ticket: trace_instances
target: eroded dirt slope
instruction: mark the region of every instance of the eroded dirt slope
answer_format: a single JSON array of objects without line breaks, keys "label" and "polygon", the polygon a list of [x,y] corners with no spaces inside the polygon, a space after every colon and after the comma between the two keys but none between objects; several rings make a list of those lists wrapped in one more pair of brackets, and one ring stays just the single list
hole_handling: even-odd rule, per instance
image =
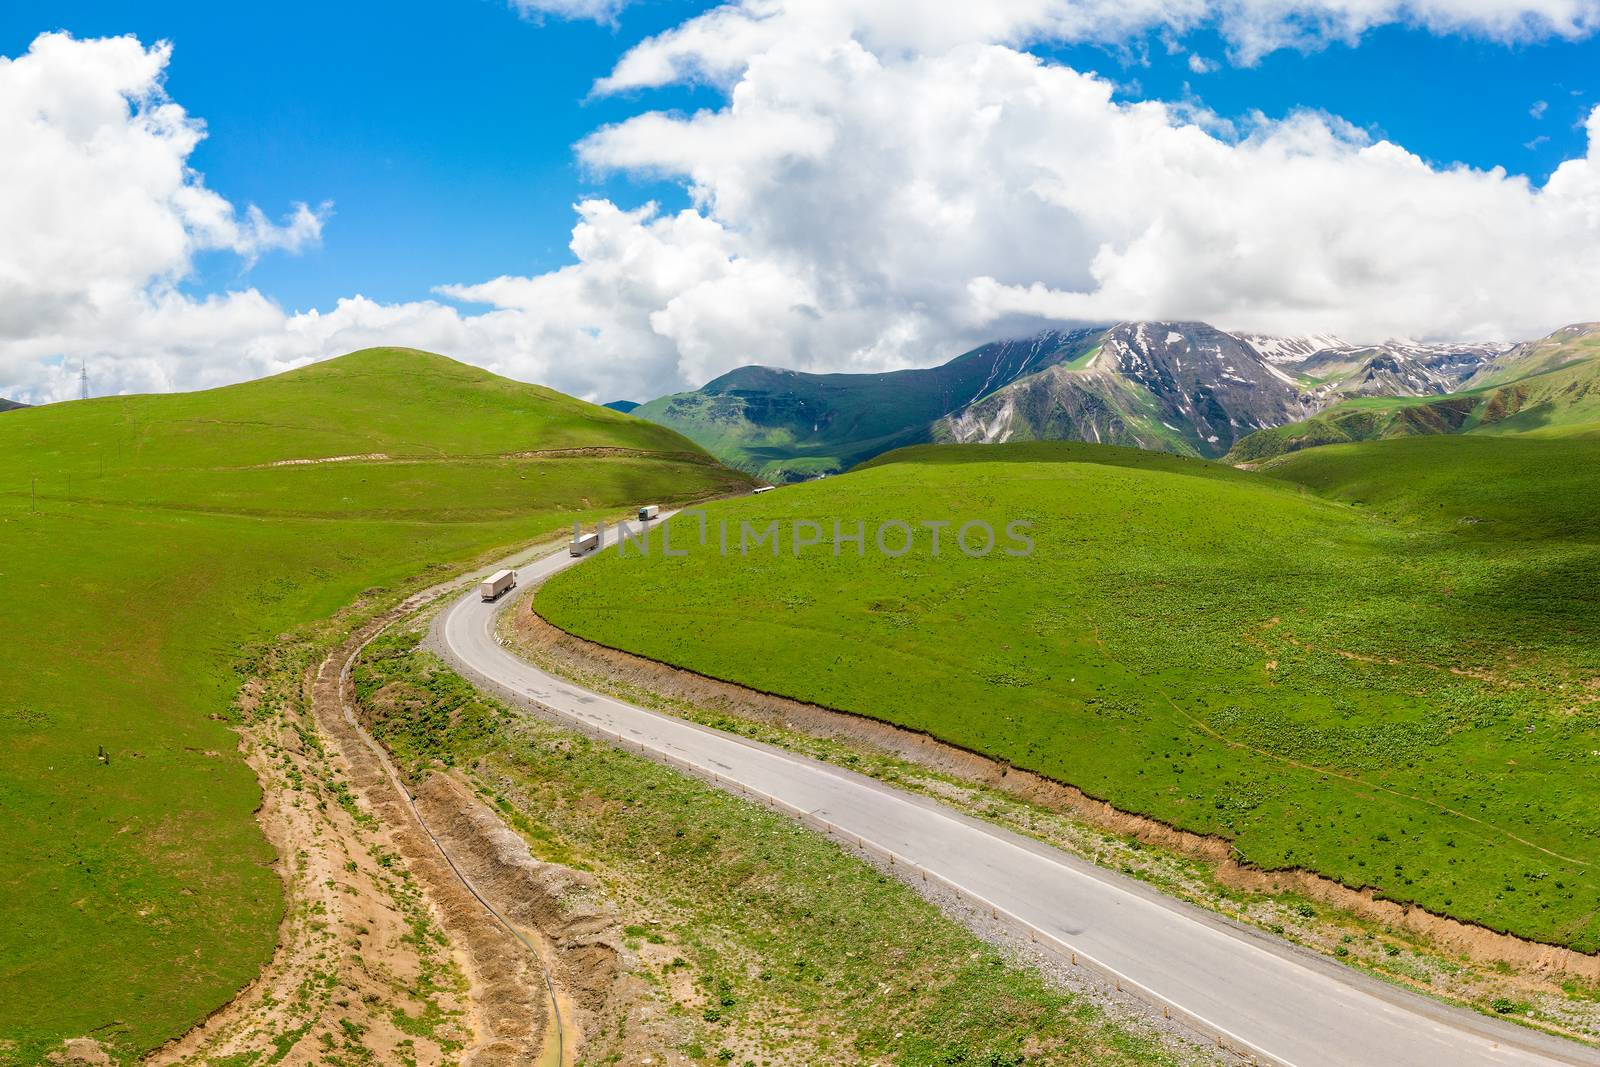
[{"label": "eroded dirt slope", "polygon": [[[356,724],[344,667],[369,636],[438,595],[435,589],[370,622],[323,659],[309,657],[309,643],[280,642],[240,698],[247,724],[241,731],[241,749],[264,786],[259,821],[278,852],[287,903],[277,951],[258,979],[207,1022],[148,1058],[153,1064],[208,1063],[231,1056],[291,1065],[327,1062],[479,1065],[574,1063],[583,1051],[641,1059],[678,1040],[646,985],[632,976],[613,913],[590,875],[532,859],[525,844],[463,782],[438,773],[415,785],[416,807],[382,753]],[[561,1025],[551,1016],[552,992]]]}]

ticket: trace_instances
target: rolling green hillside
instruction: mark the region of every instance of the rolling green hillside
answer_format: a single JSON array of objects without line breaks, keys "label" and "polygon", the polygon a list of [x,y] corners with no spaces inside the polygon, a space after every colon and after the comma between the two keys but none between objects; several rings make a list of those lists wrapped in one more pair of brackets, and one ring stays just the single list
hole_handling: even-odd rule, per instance
[{"label": "rolling green hillside", "polygon": [[863,460],[901,446],[930,441],[935,421],[1011,381],[1058,362],[1069,362],[1089,352],[1100,330],[1084,330],[988,344],[936,368],[874,374],[813,374],[756,366],[736,369],[696,391],[659,398],[635,409],[633,415],[677,429],[728,464],[774,482],[796,481],[845,470]]},{"label": "rolling green hillside", "polygon": [[[731,523],[729,557],[696,545],[692,515],[672,520],[687,558],[605,556],[561,575],[538,593],[536,609],[572,633],[731,681],[904,725],[1075,785],[1122,808],[1230,839],[1242,857],[1265,868],[1302,867],[1443,914],[1592,953],[1600,948],[1600,736],[1593,712],[1600,669],[1600,624],[1591,597],[1600,580],[1599,437],[1400,440],[1299,454],[1267,476],[1177,457],[1068,443],[908,449],[845,476],[708,507],[709,521]],[[871,529],[885,520],[1030,521],[1033,555],[966,557],[945,527],[939,556],[920,526],[913,551],[892,559],[873,551]],[[824,543],[793,555],[786,525],[781,553],[738,553],[740,521],[759,531],[770,521],[820,523]],[[829,550],[834,521],[868,524],[866,555]]]},{"label": "rolling green hillside", "polygon": [[[1600,545],[1600,475],[1592,466],[1600,454],[1599,432],[1495,436],[1477,435],[1409,438],[1308,450],[1285,456],[1263,467],[1262,474],[1311,488],[1320,494],[1376,514],[1396,527],[1420,532],[1448,531],[1453,542],[1564,550],[1562,546]],[[1591,591],[1577,587],[1541,590],[1538,595],[1588,597]]]},{"label": "rolling green hillside", "polygon": [[101,399],[9,412],[0,425],[0,811],[0,1057],[33,1061],[65,1037],[91,1034],[128,1058],[195,1024],[251,978],[272,950],[281,902],[273,855],[252,818],[261,791],[236,752],[232,705],[244,670],[262,645],[377,588],[397,589],[562,527],[577,517],[611,514],[646,500],[692,499],[749,485],[669,430],[425,353],[386,349],[361,352],[262,381],[200,393]]},{"label": "rolling green hillside", "polygon": [[1568,327],[1539,342],[1519,346],[1475,377],[1473,389],[1434,398],[1377,398],[1354,400],[1334,406],[1310,419],[1253,433],[1237,444],[1226,458],[1233,463],[1258,463],[1286,453],[1329,444],[1443,434],[1517,434],[1541,431],[1557,433],[1600,424],[1600,325]]}]

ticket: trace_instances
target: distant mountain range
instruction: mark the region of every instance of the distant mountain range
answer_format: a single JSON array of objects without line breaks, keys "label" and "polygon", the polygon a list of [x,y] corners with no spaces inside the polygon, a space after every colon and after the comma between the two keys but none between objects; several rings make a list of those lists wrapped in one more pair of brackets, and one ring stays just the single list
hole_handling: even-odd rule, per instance
[{"label": "distant mountain range", "polygon": [[892,448],[927,442],[974,443],[1066,439],[1118,444],[1210,458],[1221,458],[1254,433],[1308,420],[1344,403],[1367,398],[1433,398],[1469,387],[1492,369],[1505,370],[1527,345],[1483,344],[1439,345],[1402,342],[1356,346],[1328,336],[1279,337],[1235,334],[1196,322],[1127,322],[989,343],[936,368],[873,374],[813,374],[756,366],[739,368],[692,392],[676,394],[643,404],[632,413],[680,431],[732,466],[777,482],[837,473]]},{"label": "distant mountain range", "polygon": [[1478,365],[1458,389],[1439,396],[1366,394],[1331,405],[1308,419],[1262,430],[1239,441],[1227,456],[1230,462],[1255,464],[1307,447],[1404,436],[1464,433],[1507,434],[1537,431],[1560,432],[1579,427],[1600,427],[1600,322],[1566,327],[1545,338],[1515,346]]},{"label": "distant mountain range", "polygon": [[987,344],[936,368],[869,374],[813,374],[756,366],[739,368],[692,392],[675,394],[641,405],[633,414],[678,430],[731,466],[773,481],[792,481],[841,471],[893,448],[932,441],[935,422],[982,400],[996,389],[1054,365],[1074,363],[1092,351],[1102,330],[1041,333],[1037,337]]},{"label": "distant mountain range", "polygon": [[0,397],[0,412],[27,407],[27,405]]}]

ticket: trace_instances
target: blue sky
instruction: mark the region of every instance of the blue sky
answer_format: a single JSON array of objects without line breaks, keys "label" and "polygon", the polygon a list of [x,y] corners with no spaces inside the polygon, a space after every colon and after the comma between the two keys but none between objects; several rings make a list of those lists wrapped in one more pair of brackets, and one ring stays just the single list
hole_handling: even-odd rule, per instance
[{"label": "blue sky", "polygon": [[[522,19],[496,0],[469,0],[459,4],[346,2],[241,4],[18,1],[0,7],[0,54],[19,55],[40,31],[63,29],[84,38],[132,33],[148,44],[165,39],[175,46],[167,81],[168,94],[207,124],[209,136],[190,159],[212,187],[234,202],[259,204],[272,215],[294,200],[334,203],[324,246],[299,257],[263,257],[247,280],[294,310],[324,304],[355,292],[386,301],[426,297],[432,285],[545,269],[567,259],[574,198],[609,185],[584,178],[570,145],[597,125],[624,117],[633,109],[627,100],[587,100],[591,84],[628,45],[692,13],[692,5],[664,2],[638,6],[615,28],[584,21]],[[188,285],[198,291],[240,284],[240,263],[230,255],[211,255]],[[694,93],[674,89],[662,94],[673,106],[693,106]],[[642,189],[642,198],[673,196],[671,187]]]},{"label": "blue sky", "polygon": [[[231,254],[208,253],[184,287],[198,293],[252,284],[293,311],[324,305],[356,292],[385,302],[427,298],[435,285],[551,270],[568,261],[573,201],[598,192],[627,207],[653,198],[673,207],[686,202],[679,185],[583,173],[570,147],[586,133],[641,109],[717,106],[718,93],[675,87],[590,100],[590,87],[628,47],[710,5],[655,0],[623,9],[616,24],[519,17],[499,1],[238,4],[13,1],[0,8],[0,53],[16,56],[43,30],[64,29],[81,38],[132,33],[147,44],[170,39],[176,48],[166,84],[171,96],[208,125],[209,136],[190,159],[211,187],[235,203],[257,203],[274,216],[294,200],[334,202],[321,247],[296,256],[267,255],[249,269]],[[1511,45],[1390,26],[1370,32],[1356,48],[1338,43],[1310,54],[1277,51],[1249,69],[1229,65],[1222,42],[1206,30],[1187,35],[1174,55],[1154,35],[1116,48],[1080,46],[1035,51],[1116,81],[1122,99],[1193,99],[1228,118],[1258,109],[1275,118],[1302,107],[1329,111],[1440,164],[1500,166],[1542,182],[1561,160],[1583,152],[1582,119],[1600,98],[1600,40]],[[1220,62],[1217,71],[1197,76],[1188,66],[1190,51]],[[1529,112],[1542,99],[1549,107],[1538,119]]]},{"label": "blue sky", "polygon": [[[11,0],[0,17],[0,213],[0,395],[40,401],[73,394],[72,365],[91,362],[107,391],[189,388],[241,380],[376,344],[423,347],[591,399],[652,398],[753,362],[813,371],[866,371],[935,364],[987,341],[1075,323],[1188,318],[1253,333],[1338,335],[1348,340],[1523,340],[1600,316],[1600,0],[1005,0],[732,0],[723,8],[686,0],[515,0],[239,5]],[[517,8],[584,10],[601,18],[520,17]]]},{"label": "blue sky", "polygon": [[[1339,43],[1308,54],[1290,50],[1273,52],[1251,68],[1226,63],[1224,47],[1214,34],[1199,31],[1183,39],[1187,51],[1172,55],[1154,41],[1139,54],[1125,56],[1092,46],[1054,51],[1063,62],[1100,72],[1128,87],[1127,98],[1185,99],[1190,96],[1227,118],[1258,109],[1275,118],[1300,107],[1324,110],[1412,150],[1438,165],[1461,162],[1480,168],[1500,166],[1542,182],[1561,161],[1584,151],[1583,121],[1600,97],[1600,40],[1510,45],[1389,25],[1369,32],[1356,48]],[[1187,55],[1192,51],[1221,64],[1216,71],[1198,76],[1189,69]],[[1529,113],[1540,100],[1548,106],[1539,119]]]}]

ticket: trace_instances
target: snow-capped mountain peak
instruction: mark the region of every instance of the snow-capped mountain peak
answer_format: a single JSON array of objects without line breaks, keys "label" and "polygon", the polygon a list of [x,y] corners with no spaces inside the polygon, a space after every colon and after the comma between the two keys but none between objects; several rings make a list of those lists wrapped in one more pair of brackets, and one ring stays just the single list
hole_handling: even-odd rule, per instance
[{"label": "snow-capped mountain peak", "polygon": [[1333,349],[1344,349],[1352,347],[1336,336],[1329,334],[1318,334],[1294,336],[1281,336],[1238,334],[1239,339],[1250,346],[1265,360],[1274,364],[1297,364],[1321,352]]}]

